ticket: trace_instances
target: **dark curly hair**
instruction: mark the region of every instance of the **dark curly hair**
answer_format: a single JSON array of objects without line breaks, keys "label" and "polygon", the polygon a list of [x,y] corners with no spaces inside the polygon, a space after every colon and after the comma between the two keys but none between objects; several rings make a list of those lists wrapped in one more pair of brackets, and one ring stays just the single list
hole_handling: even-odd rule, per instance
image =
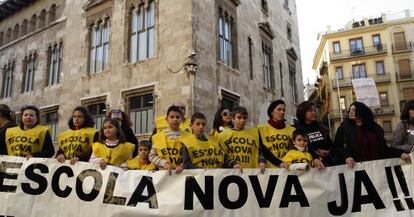
[{"label": "dark curly hair", "polygon": [[40,122],[40,111],[37,106],[31,105],[25,105],[27,106],[23,106],[20,111],[21,113],[20,122],[20,126],[23,130],[23,124],[22,120],[24,111],[28,110],[32,110],[35,111],[36,115],[36,118],[37,120],[34,126],[33,127],[37,126]]},{"label": "dark curly hair", "polygon": [[406,103],[401,113],[400,119],[403,121],[407,121],[410,120],[409,110],[414,110],[414,100],[411,100],[407,102]]},{"label": "dark curly hair", "polygon": [[81,128],[92,127],[94,127],[95,122],[94,121],[90,115],[88,111],[85,107],[81,106],[77,106],[73,111],[71,116],[68,121],[68,125],[70,129],[75,129],[75,127],[73,123],[73,113],[77,111],[81,112],[83,116],[84,120],[84,122]]},{"label": "dark curly hair", "polygon": [[14,123],[15,121],[15,116],[14,112],[10,110],[9,106],[5,104],[0,104],[0,116],[4,117],[5,118],[9,121]]},{"label": "dark curly hair", "polygon": [[[349,108],[351,108],[351,106],[355,106],[355,115],[356,117],[361,119],[363,124],[367,129],[371,130],[374,128],[375,124],[374,116],[372,110],[367,106],[364,103],[356,101],[357,102],[352,103]],[[349,110],[348,112],[348,117],[349,115]],[[349,117],[348,118],[349,120]]]}]

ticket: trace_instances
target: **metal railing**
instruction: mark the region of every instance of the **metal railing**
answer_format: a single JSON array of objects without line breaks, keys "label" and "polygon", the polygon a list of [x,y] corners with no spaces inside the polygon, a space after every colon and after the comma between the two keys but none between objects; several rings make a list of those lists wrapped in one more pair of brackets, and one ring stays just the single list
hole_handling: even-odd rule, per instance
[{"label": "metal railing", "polygon": [[412,71],[408,73],[403,73],[399,72],[395,73],[397,74],[397,80],[399,81],[410,80],[414,79],[414,71]]},{"label": "metal railing", "polygon": [[[370,108],[375,116],[388,115],[394,115],[395,113],[394,106],[391,104],[387,104],[389,105],[384,105],[376,107],[370,107]],[[333,119],[340,119],[342,113],[342,117],[345,118],[347,117],[348,112],[347,110],[337,109],[331,109],[329,112],[330,118]]]},{"label": "metal railing", "polygon": [[414,45],[411,41],[410,42],[398,43],[393,43],[392,46],[392,52],[394,53],[403,52],[407,52],[412,51],[412,49]]},{"label": "metal railing", "polygon": [[[386,73],[382,74],[371,74],[367,75],[367,78],[372,78],[375,82],[376,83],[386,83],[391,81],[390,73]],[[340,88],[351,87],[352,87],[352,79],[357,79],[353,77],[346,77],[342,79],[338,79],[338,85]],[[331,84],[334,89],[336,89],[337,85],[337,83],[336,79],[332,80],[331,79]]]},{"label": "metal railing", "polygon": [[330,57],[331,61],[340,60],[342,59],[355,58],[357,57],[370,55],[387,53],[387,49],[386,44],[380,44],[376,46],[365,47],[356,49],[346,50],[342,50],[338,53],[332,52],[330,53]]}]

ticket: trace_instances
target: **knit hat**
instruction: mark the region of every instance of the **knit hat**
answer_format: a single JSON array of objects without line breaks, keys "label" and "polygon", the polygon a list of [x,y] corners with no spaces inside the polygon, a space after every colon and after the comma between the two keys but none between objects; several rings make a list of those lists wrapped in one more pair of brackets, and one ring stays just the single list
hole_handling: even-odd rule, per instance
[{"label": "knit hat", "polygon": [[280,100],[276,100],[271,103],[268,108],[267,113],[270,119],[272,118],[272,113],[275,108],[280,104],[282,104],[286,105],[284,101],[279,99]]}]

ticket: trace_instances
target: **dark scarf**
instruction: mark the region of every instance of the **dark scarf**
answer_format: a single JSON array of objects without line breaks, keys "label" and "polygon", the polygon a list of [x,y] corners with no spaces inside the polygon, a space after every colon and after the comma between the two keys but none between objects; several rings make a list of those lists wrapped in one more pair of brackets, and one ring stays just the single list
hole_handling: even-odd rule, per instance
[{"label": "dark scarf", "polygon": [[284,121],[278,122],[279,121],[274,121],[271,119],[269,119],[268,122],[268,124],[277,129],[283,129],[287,126],[286,125]]}]

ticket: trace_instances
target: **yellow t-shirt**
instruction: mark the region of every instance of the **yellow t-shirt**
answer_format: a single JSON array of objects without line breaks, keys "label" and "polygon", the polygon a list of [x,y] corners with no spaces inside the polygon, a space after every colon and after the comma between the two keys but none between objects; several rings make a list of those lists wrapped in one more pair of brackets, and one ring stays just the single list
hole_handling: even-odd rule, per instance
[{"label": "yellow t-shirt", "polygon": [[306,151],[302,152],[298,150],[289,150],[287,154],[282,158],[282,161],[289,164],[289,165],[297,163],[306,163],[310,166],[313,167],[313,159],[312,155],[308,152]]},{"label": "yellow t-shirt", "polygon": [[227,130],[219,134],[219,143],[221,148],[227,153],[228,157],[232,159],[238,163],[244,168],[258,168],[259,146],[259,137],[258,133],[257,128],[249,128],[247,129],[239,130],[239,131],[231,129],[232,130]]},{"label": "yellow t-shirt", "polygon": [[[295,129],[296,128],[286,125],[287,126],[283,129],[277,129],[273,127],[270,124],[266,123],[264,124],[258,125],[257,129],[258,128],[263,145],[277,158],[280,159],[284,157],[288,151],[288,147],[291,142],[292,135]],[[268,161],[266,161],[266,168],[277,168],[277,166]]]},{"label": "yellow t-shirt", "polygon": [[15,156],[26,157],[27,155],[31,155],[42,150],[47,132],[51,135],[51,130],[49,127],[39,125],[27,130],[22,130],[19,126],[7,129],[6,134],[6,142],[8,155]]},{"label": "yellow t-shirt", "polygon": [[132,154],[135,148],[135,145],[129,142],[121,143],[114,147],[109,147],[106,145],[100,142],[95,142],[92,146],[92,150],[94,155],[99,158],[105,160],[107,164],[117,166],[119,167],[128,160],[131,159]]},{"label": "yellow t-shirt", "polygon": [[183,156],[183,152],[181,139],[188,134],[184,132],[175,140],[171,139],[167,135],[164,131],[160,131],[162,132],[157,133],[152,137],[153,147],[156,151],[158,156],[162,158],[170,163],[173,169],[174,169],[181,164],[182,164]]},{"label": "yellow t-shirt", "polygon": [[216,138],[212,137],[207,137],[207,141],[202,141],[198,139],[195,135],[191,134],[191,135],[186,136],[182,139],[182,143],[186,146],[191,162],[193,165],[199,168],[223,168],[224,162],[224,151],[220,147]]},{"label": "yellow t-shirt", "polygon": [[66,159],[70,159],[83,153],[88,150],[90,150],[92,147],[93,140],[97,130],[93,128],[83,128],[78,130],[74,130],[70,129],[58,135],[57,139],[58,141],[59,147],[63,152]]},{"label": "yellow t-shirt", "polygon": [[156,170],[157,168],[158,167],[154,164],[150,162],[147,164],[140,160],[139,156],[136,157],[127,161],[127,168],[130,170]]}]

